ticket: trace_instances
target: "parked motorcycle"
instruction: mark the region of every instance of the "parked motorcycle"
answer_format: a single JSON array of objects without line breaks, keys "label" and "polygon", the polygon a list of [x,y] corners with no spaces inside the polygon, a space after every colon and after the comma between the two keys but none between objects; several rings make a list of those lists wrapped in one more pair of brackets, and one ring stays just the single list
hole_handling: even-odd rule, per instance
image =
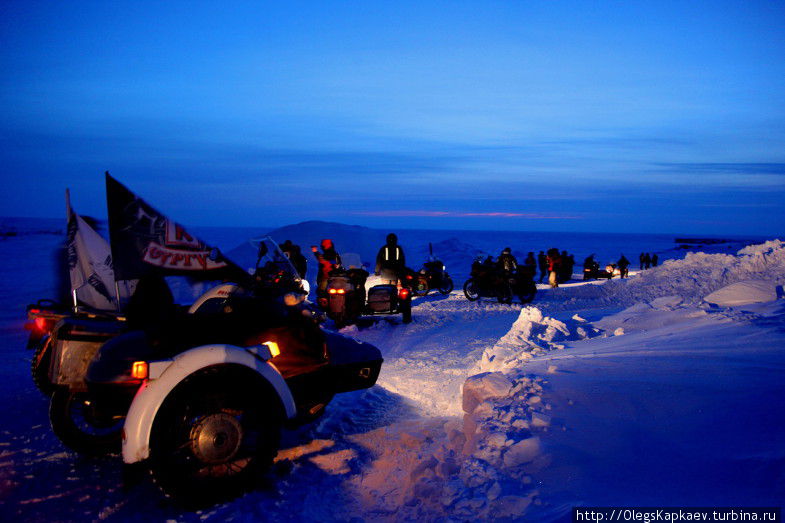
[{"label": "parked motorcycle", "polygon": [[429,244],[430,253],[431,255],[429,261],[425,262],[422,268],[417,275],[416,284],[412,287],[412,291],[415,296],[426,296],[431,289],[437,289],[441,294],[446,295],[450,294],[454,287],[453,281],[447,272],[444,263],[433,256],[432,246]]},{"label": "parked motorcycle", "polygon": [[376,284],[366,291],[366,284],[369,274],[364,268],[359,255],[352,253],[342,254],[342,267],[332,271],[329,275],[325,295],[319,298],[318,303],[339,328],[355,322],[361,315],[401,314],[403,323],[410,323],[412,319],[411,312],[412,287],[415,281],[414,273],[408,269],[397,284]]},{"label": "parked motorcycle", "polygon": [[536,294],[536,285],[531,274],[524,268],[520,268],[512,275],[499,270],[493,263],[474,261],[470,277],[464,284],[464,294],[469,301],[476,301],[483,297],[496,298],[499,303],[512,303],[513,296],[517,296],[523,304],[531,302]]}]

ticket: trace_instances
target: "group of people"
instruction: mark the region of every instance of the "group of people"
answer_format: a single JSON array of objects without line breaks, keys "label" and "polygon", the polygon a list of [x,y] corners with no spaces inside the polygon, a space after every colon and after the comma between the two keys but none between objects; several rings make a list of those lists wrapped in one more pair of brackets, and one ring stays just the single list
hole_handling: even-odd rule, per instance
[{"label": "group of people", "polygon": [[[385,244],[379,249],[376,259],[374,274],[381,277],[382,282],[396,284],[405,269],[405,256],[403,248],[398,243],[397,234],[391,233],[387,235]],[[323,293],[326,289],[329,276],[332,271],[342,266],[340,254],[336,250],[332,239],[323,239],[321,243],[321,252],[315,244],[311,249],[318,263],[317,282],[318,293]]]},{"label": "group of people", "polygon": [[539,281],[543,282],[547,275],[549,285],[553,288],[558,287],[558,284],[568,281],[572,278],[573,270],[575,264],[574,255],[570,254],[565,250],[560,253],[558,249],[554,247],[545,252],[540,251],[537,258],[537,262],[540,272],[540,277]]},{"label": "group of people", "polygon": [[640,268],[642,270],[651,268],[657,266],[659,261],[658,255],[655,253],[646,253],[642,252],[639,256]]}]

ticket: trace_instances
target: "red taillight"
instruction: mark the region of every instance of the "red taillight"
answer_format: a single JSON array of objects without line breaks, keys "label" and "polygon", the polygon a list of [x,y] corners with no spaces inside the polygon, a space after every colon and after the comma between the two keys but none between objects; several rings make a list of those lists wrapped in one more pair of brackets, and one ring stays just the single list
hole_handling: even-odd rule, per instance
[{"label": "red taillight", "polygon": [[406,275],[406,279],[410,280],[414,278],[413,277],[412,275]]},{"label": "red taillight", "polygon": [[346,293],[346,290],[344,289],[338,289],[332,288],[328,290],[329,295],[330,294],[338,294],[342,295]]},{"label": "red taillight", "polygon": [[29,313],[34,314],[38,314],[42,311],[40,309],[36,309],[34,308],[29,310]]},{"label": "red taillight", "polygon": [[337,294],[345,294],[345,289],[337,289]]},{"label": "red taillight", "polygon": [[45,331],[47,328],[47,320],[41,317],[39,317],[35,319],[35,324],[36,328],[40,331]]},{"label": "red taillight", "polygon": [[332,288],[328,290],[328,293],[331,294],[336,294],[337,292],[337,290],[333,288]]},{"label": "red taillight", "polygon": [[409,290],[405,288],[401,288],[398,293],[399,298],[403,300],[407,299],[409,296],[410,292]]}]

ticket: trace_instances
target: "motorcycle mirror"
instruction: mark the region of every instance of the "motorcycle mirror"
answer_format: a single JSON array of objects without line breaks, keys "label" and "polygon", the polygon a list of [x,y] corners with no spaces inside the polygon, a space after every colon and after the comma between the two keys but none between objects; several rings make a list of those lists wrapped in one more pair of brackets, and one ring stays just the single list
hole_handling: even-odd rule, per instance
[{"label": "motorcycle mirror", "polygon": [[218,260],[219,259],[221,255],[219,250],[217,247],[213,247],[210,251],[209,255],[209,259],[214,262]]}]

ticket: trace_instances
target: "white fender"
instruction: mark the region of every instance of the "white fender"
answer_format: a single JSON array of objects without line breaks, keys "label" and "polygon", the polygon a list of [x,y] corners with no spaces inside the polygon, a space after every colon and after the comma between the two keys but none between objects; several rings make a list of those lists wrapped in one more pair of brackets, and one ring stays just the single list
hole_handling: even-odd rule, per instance
[{"label": "white fender", "polygon": [[136,463],[149,457],[150,450],[149,441],[155,416],[166,398],[173,389],[188,376],[205,367],[222,364],[238,364],[252,369],[271,384],[279,396],[288,419],[296,415],[296,408],[291,392],[280,373],[273,365],[245,349],[229,345],[208,345],[188,350],[164,362],[149,362],[151,378],[144,382],[136,394],[126,417],[123,431],[122,454],[125,463]]}]

